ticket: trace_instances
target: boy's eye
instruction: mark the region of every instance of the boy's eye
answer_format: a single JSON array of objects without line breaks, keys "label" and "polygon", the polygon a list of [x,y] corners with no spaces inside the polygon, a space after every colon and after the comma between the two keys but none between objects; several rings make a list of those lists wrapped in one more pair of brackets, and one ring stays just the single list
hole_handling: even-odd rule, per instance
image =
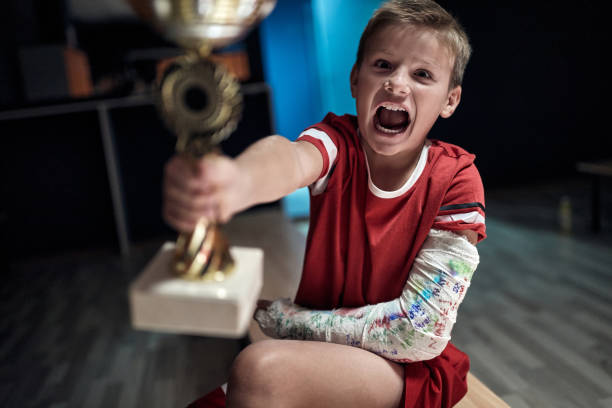
[{"label": "boy's eye", "polygon": [[428,71],[424,70],[417,70],[415,73],[416,76],[422,78],[426,79],[430,79],[432,78],[430,73]]},{"label": "boy's eye", "polygon": [[375,61],[374,66],[378,68],[385,69],[389,69],[391,68],[391,64],[387,61],[385,60],[379,59]]}]

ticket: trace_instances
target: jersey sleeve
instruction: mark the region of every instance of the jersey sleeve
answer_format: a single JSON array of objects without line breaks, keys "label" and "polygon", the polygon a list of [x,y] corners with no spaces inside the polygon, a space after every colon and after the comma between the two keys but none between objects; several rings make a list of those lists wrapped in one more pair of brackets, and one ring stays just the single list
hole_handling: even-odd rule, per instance
[{"label": "jersey sleeve", "polygon": [[478,234],[478,243],[486,237],[485,212],[484,190],[480,175],[475,165],[473,163],[458,172],[453,179],[446,193],[441,206],[434,221],[432,228],[451,231],[472,230]]},{"label": "jersey sleeve", "polygon": [[323,123],[309,128],[302,132],[296,140],[303,141],[313,144],[319,151],[323,159],[323,167],[318,179],[310,186],[311,194],[317,195],[325,191],[329,178],[330,178],[336,163],[338,152],[338,143],[337,134],[333,129]]}]

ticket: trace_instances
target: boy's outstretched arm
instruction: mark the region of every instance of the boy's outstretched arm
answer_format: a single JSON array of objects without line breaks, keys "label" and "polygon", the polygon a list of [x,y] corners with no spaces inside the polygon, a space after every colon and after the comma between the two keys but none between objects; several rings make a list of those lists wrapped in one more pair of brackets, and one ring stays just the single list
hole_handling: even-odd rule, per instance
[{"label": "boy's outstretched arm", "polygon": [[165,221],[179,231],[187,233],[192,231],[199,218],[204,217],[214,221],[225,222],[238,212],[254,205],[276,200],[299,188],[312,184],[320,175],[323,167],[323,160],[318,150],[312,144],[305,142],[292,142],[281,136],[269,136],[253,144],[235,159],[220,155],[208,155],[198,160],[181,155],[176,155],[169,160],[164,169],[163,196],[163,214]]},{"label": "boy's outstretched arm", "polygon": [[461,235],[453,232],[432,229],[415,260],[408,279],[399,298],[387,302],[355,308],[342,308],[329,311],[310,310],[296,305],[285,299],[261,305],[255,316],[263,331],[271,337],[323,341],[354,346],[371,351],[388,359],[400,362],[412,362],[432,359],[442,352],[450,339],[450,333],[455,322],[458,308],[470,284],[471,278],[479,262],[479,256],[475,246],[476,232],[468,231]]}]

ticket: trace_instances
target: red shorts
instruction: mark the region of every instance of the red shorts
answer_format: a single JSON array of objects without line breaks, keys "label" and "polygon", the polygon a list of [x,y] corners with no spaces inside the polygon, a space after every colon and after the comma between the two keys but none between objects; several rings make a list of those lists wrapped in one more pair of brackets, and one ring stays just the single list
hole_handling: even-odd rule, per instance
[{"label": "red shorts", "polygon": [[[405,386],[402,407],[407,408],[450,408],[460,401],[467,392],[467,374],[469,370],[469,357],[450,343],[440,355],[431,360],[414,363],[405,364]],[[225,408],[225,393],[220,387],[190,404],[187,408]]]},{"label": "red shorts", "polygon": [[449,343],[443,352],[435,359],[405,365],[405,387],[403,399],[403,407],[407,408],[428,407],[437,407],[450,408],[460,401],[467,392],[467,376],[470,366],[469,357],[453,345]]}]

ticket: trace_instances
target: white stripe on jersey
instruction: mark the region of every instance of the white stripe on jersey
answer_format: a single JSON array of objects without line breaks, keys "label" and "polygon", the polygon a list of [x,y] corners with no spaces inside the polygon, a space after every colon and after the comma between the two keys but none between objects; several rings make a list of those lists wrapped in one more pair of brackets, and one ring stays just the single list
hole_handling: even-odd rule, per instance
[{"label": "white stripe on jersey", "polygon": [[466,223],[474,224],[478,224],[480,223],[485,224],[485,218],[477,211],[474,211],[466,213],[459,213],[437,216],[434,221],[440,223],[447,222],[462,221]]},{"label": "white stripe on jersey", "polygon": [[311,187],[311,195],[317,195],[323,192],[327,185],[330,172],[334,165],[337,154],[337,147],[326,133],[317,129],[312,128],[306,130],[299,135],[298,139],[303,136],[307,135],[319,140],[322,142],[327,153],[329,162],[328,168],[326,174],[313,183]]}]

